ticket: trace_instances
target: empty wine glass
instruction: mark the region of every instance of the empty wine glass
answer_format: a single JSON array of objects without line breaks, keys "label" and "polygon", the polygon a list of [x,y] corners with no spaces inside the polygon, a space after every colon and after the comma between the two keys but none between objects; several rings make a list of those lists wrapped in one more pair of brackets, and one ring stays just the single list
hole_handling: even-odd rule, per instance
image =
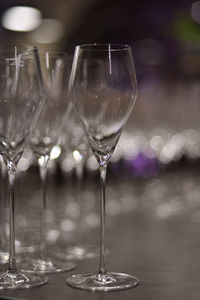
[{"label": "empty wine glass", "polygon": [[74,287],[87,290],[98,291],[110,291],[134,287],[140,282],[136,277],[123,273],[107,272],[105,266],[105,187],[107,164],[114,150],[135,102],[137,94],[137,85],[132,54],[130,46],[107,44],[102,45],[94,44],[76,46],[69,87],[75,110],[79,117],[88,138],[89,143],[99,165],[101,186],[100,195],[100,265],[98,273],[80,274],[73,275],[67,279],[67,283]]},{"label": "empty wine glass", "polygon": [[14,190],[15,176],[17,165],[22,155],[26,141],[31,130],[36,121],[44,101],[44,97],[41,78],[41,73],[38,53],[36,48],[23,46],[2,46],[0,49],[0,133],[0,151],[7,169],[8,175],[9,205],[9,257],[8,270],[0,273],[0,289],[10,289],[27,288],[37,286],[46,283],[48,280],[46,276],[41,276],[33,274],[29,275],[18,270],[15,255],[15,249],[14,202]]},{"label": "empty wine glass", "polygon": [[7,230],[9,222],[8,219],[8,215],[7,186],[7,181],[6,183],[7,177],[7,169],[3,159],[1,155],[0,156],[0,173],[1,183],[2,187],[0,193],[0,264],[8,262],[8,256],[9,258],[8,249],[8,235]]},{"label": "empty wine glass", "polygon": [[62,127],[71,109],[68,99],[68,89],[70,66],[67,54],[63,52],[41,52],[40,55],[41,66],[45,91],[46,101],[37,123],[32,132],[29,144],[37,159],[39,167],[43,193],[43,201],[41,215],[41,231],[40,254],[40,258],[25,260],[21,261],[21,268],[27,272],[42,273],[51,273],[71,270],[75,265],[70,261],[63,261],[50,257],[47,253],[46,230],[47,202],[46,188],[47,170],[49,160],[52,148],[57,144],[60,136]]},{"label": "empty wine glass", "polygon": [[76,227],[75,234],[73,234],[73,240],[70,245],[66,246],[67,242],[63,240],[61,242],[61,251],[55,251],[55,255],[60,256],[72,258],[74,260],[82,260],[86,258],[91,258],[97,255],[98,251],[96,245],[88,244],[85,238],[87,230],[85,224],[85,214],[84,210],[85,206],[85,200],[83,196],[83,190],[84,170],[86,161],[89,155],[90,148],[82,127],[79,120],[73,110],[70,114],[69,118],[67,118],[62,131],[61,142],[62,153],[64,153],[64,158],[72,156],[71,161],[74,162],[74,166],[73,187],[74,192],[73,195],[73,201],[77,206],[77,213],[74,222],[76,223]]}]

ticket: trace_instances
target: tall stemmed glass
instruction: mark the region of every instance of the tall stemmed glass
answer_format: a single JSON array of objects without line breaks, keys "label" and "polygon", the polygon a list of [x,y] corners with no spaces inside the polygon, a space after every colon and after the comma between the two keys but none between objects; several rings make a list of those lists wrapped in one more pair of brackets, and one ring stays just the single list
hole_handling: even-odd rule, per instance
[{"label": "tall stemmed glass", "polygon": [[12,46],[4,47],[0,47],[0,151],[7,169],[8,175],[9,205],[9,227],[10,231],[9,244],[9,256],[8,271],[0,273],[0,289],[10,289],[27,288],[37,286],[46,283],[48,280],[46,276],[41,276],[33,274],[29,275],[18,270],[15,255],[15,240],[14,211],[14,188],[16,168],[25,147],[25,143],[32,128],[36,121],[44,101],[44,97],[41,78],[41,73],[37,49],[32,47]]},{"label": "tall stemmed glass", "polygon": [[21,268],[27,272],[42,273],[51,273],[71,270],[75,265],[70,261],[59,261],[61,260],[51,258],[47,253],[46,230],[47,200],[46,188],[47,182],[47,169],[51,151],[52,149],[58,142],[64,122],[71,110],[70,104],[68,100],[68,88],[70,69],[70,63],[67,54],[63,52],[41,52],[40,55],[41,66],[45,90],[46,101],[36,125],[32,132],[29,144],[36,156],[38,162],[43,192],[43,201],[41,215],[41,231],[40,254],[40,258],[22,261],[21,264]]},{"label": "tall stemmed glass", "polygon": [[61,142],[62,152],[64,153],[64,157],[68,157],[73,154],[74,169],[75,173],[75,178],[73,186],[74,194],[73,192],[74,197],[73,201],[78,205],[78,213],[75,220],[76,224],[76,228],[75,233],[73,236],[73,240],[70,244],[70,246],[66,247],[66,241],[61,241],[61,251],[55,251],[55,255],[59,255],[62,257],[66,256],[74,260],[82,260],[86,258],[91,258],[97,255],[98,252],[95,246],[88,244],[85,238],[85,232],[87,231],[84,225],[84,206],[83,191],[84,169],[86,161],[89,155],[89,150],[90,148],[82,127],[79,120],[73,109],[66,121],[62,131]]},{"label": "tall stemmed glass", "polygon": [[106,44],[104,45],[93,44],[89,45],[82,45],[76,47],[70,80],[70,94],[72,98],[75,109],[82,123],[86,133],[92,150],[99,164],[100,178],[100,222],[100,265],[98,273],[80,274],[73,275],[67,279],[67,283],[74,287],[87,290],[98,291],[107,291],[123,289],[133,287],[139,283],[138,279],[130,275],[122,273],[107,272],[105,265],[105,187],[107,164],[114,150],[135,102],[137,94],[137,85],[131,48],[125,45],[120,45]]}]

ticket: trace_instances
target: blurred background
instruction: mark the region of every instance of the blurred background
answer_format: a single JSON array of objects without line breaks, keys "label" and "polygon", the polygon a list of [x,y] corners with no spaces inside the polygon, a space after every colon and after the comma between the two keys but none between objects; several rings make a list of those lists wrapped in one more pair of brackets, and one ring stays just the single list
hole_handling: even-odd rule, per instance
[{"label": "blurred background", "polygon": [[[164,220],[188,216],[191,222],[200,223],[200,175],[200,117],[200,1],[184,0],[169,1],[161,0],[136,1],[132,0],[37,0],[33,1],[0,0],[0,44],[33,44],[42,49],[66,51],[72,57],[76,45],[84,43],[126,43],[132,46],[139,89],[139,94],[134,110],[112,158],[108,175],[108,196],[107,213],[114,218],[120,215],[141,211],[150,217]],[[49,226],[48,241],[53,244],[61,237],[70,240],[75,230],[80,211],[80,199],[74,192],[74,187],[80,187],[79,180],[83,180],[81,194],[85,205],[82,211],[85,228],[95,229],[99,223],[97,202],[98,180],[97,164],[88,149],[87,142],[81,140],[83,135],[80,126],[77,124],[72,126],[74,131],[66,129],[62,142],[53,149],[48,175],[54,184],[50,184],[49,199]],[[32,180],[31,168],[34,164],[33,156],[28,148],[18,166],[18,198],[19,204],[17,208],[19,213],[18,228],[19,241],[24,239],[20,235],[29,221],[38,218],[36,200],[39,192],[39,182]],[[27,190],[19,184],[24,180],[32,183]],[[27,205],[25,214],[25,206],[21,204],[23,199]],[[119,188],[118,192],[114,189],[117,183]],[[5,171],[2,168],[2,179]],[[27,209],[30,213],[27,218]],[[37,242],[32,239],[32,244]]]},{"label": "blurred background", "polygon": [[[134,142],[134,148],[139,148],[141,143],[150,148],[149,156],[157,155],[160,162],[165,164],[178,159],[184,154],[192,158],[199,158],[198,128],[199,124],[198,112],[200,91],[199,86],[200,64],[200,1],[158,1],[152,0],[148,1],[116,0],[88,0],[82,1],[78,0],[38,1],[22,1],[2,0],[0,4],[0,43],[32,44],[37,46],[41,49],[58,50],[66,51],[69,55],[73,56],[75,45],[85,43],[127,43],[132,45],[139,88],[139,95],[132,118],[130,120],[131,135],[133,139],[132,130],[137,131]],[[133,152],[138,150],[132,148]]]},{"label": "blurred background", "polygon": [[[48,1],[24,1],[2,0],[0,4],[0,43],[7,44],[33,44],[42,49],[66,51],[69,55],[73,56],[75,45],[83,43],[127,43],[132,45],[139,88],[139,96],[131,119],[127,128],[131,130],[130,142],[134,138],[132,149],[125,147],[135,155],[140,152],[138,148],[143,147],[142,153],[151,157],[156,156],[160,162],[165,164],[179,159],[184,155],[195,159],[199,157],[199,135],[198,131],[199,123],[199,99],[200,91],[199,87],[200,65],[200,1],[158,1],[152,0],[148,1],[116,0],[93,0],[77,1],[68,0]],[[136,133],[132,135],[133,129]]]}]

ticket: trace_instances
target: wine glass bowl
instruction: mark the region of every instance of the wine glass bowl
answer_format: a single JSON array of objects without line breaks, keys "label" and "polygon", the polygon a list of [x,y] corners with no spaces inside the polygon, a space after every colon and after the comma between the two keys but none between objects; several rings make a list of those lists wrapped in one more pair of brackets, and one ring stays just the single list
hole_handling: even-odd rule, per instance
[{"label": "wine glass bowl", "polygon": [[[76,61],[77,52],[75,55],[75,61],[72,70],[71,83],[70,90],[75,110],[82,122],[88,138],[91,147],[98,161],[102,156],[104,163],[109,161],[121,134],[124,126],[130,114],[136,99],[137,93],[137,85],[134,71],[131,67],[132,60],[130,54],[130,47],[119,45],[82,45],[79,50],[79,56]],[[123,66],[131,66],[128,68]]]},{"label": "wine glass bowl", "polygon": [[52,148],[57,144],[60,137],[62,128],[71,108],[68,99],[68,86],[70,70],[69,63],[69,59],[66,53],[62,52],[40,52],[40,56],[42,75],[46,101],[41,112],[33,131],[32,132],[29,141],[29,145],[37,158],[42,186],[43,194],[41,216],[41,229],[40,258],[34,258],[30,260],[23,260],[21,263],[21,268],[27,272],[34,273],[52,273],[64,271],[68,271],[74,268],[74,264],[70,261],[65,261],[50,257],[47,253],[46,230],[47,200],[46,186],[47,184],[47,170]]},{"label": "wine glass bowl", "polygon": [[110,291],[128,288],[138,285],[139,281],[136,277],[126,274],[106,271],[105,262],[105,189],[107,165],[122,133],[125,125],[129,117],[137,97],[137,84],[132,54],[131,47],[127,45],[99,44],[87,44],[76,47],[72,68],[69,87],[74,109],[81,122],[94,155],[98,162],[100,174],[100,261],[99,272],[87,274],[77,274],[72,276],[67,279],[67,283],[71,286],[86,290],[99,291]]},{"label": "wine glass bowl", "polygon": [[[36,62],[33,51],[27,49],[25,53],[25,48],[19,47],[13,47],[0,48],[1,57],[0,62],[0,67],[1,71],[0,76],[0,104],[2,108],[0,114],[0,128],[1,136],[0,147],[1,154],[4,160],[14,162],[12,163],[17,163],[23,151],[25,139],[29,134],[38,116],[44,101],[44,96],[42,88],[41,75],[40,73],[39,58]],[[23,56],[21,52],[24,49]],[[38,70],[36,73],[36,67]]]},{"label": "wine glass bowl", "polygon": [[41,66],[42,72],[45,91],[46,105],[44,106],[33,132],[29,141],[31,148],[38,158],[39,157],[45,154],[49,155],[53,147],[58,141],[58,137],[59,135],[66,117],[70,110],[70,107],[68,99],[67,89],[69,78],[69,59],[66,53],[62,52],[41,52],[40,55]]}]

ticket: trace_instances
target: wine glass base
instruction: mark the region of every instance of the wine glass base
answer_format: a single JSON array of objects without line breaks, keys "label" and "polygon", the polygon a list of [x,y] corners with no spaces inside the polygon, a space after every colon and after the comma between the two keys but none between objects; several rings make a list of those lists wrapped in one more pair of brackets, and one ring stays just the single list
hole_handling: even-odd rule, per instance
[{"label": "wine glass base", "polygon": [[139,280],[135,277],[131,275],[120,273],[109,272],[103,275],[99,274],[95,274],[91,273],[85,274],[80,274],[74,275],[68,278],[66,282],[67,282],[67,284],[75,288],[84,289],[82,290],[99,291],[110,291],[126,289],[134,287],[138,285],[139,284]]},{"label": "wine glass base", "polygon": [[48,277],[47,277],[43,275],[32,274],[16,273],[11,273],[8,271],[6,272],[1,272],[0,275],[0,290],[6,290],[23,289],[35,287],[40,286],[48,282]]},{"label": "wine glass base", "polygon": [[40,259],[30,259],[26,261],[22,261],[20,264],[20,269],[27,273],[44,274],[48,274],[62,272],[69,271],[75,268],[75,264],[73,262],[69,261],[60,261],[48,258],[49,259],[44,260]]}]

